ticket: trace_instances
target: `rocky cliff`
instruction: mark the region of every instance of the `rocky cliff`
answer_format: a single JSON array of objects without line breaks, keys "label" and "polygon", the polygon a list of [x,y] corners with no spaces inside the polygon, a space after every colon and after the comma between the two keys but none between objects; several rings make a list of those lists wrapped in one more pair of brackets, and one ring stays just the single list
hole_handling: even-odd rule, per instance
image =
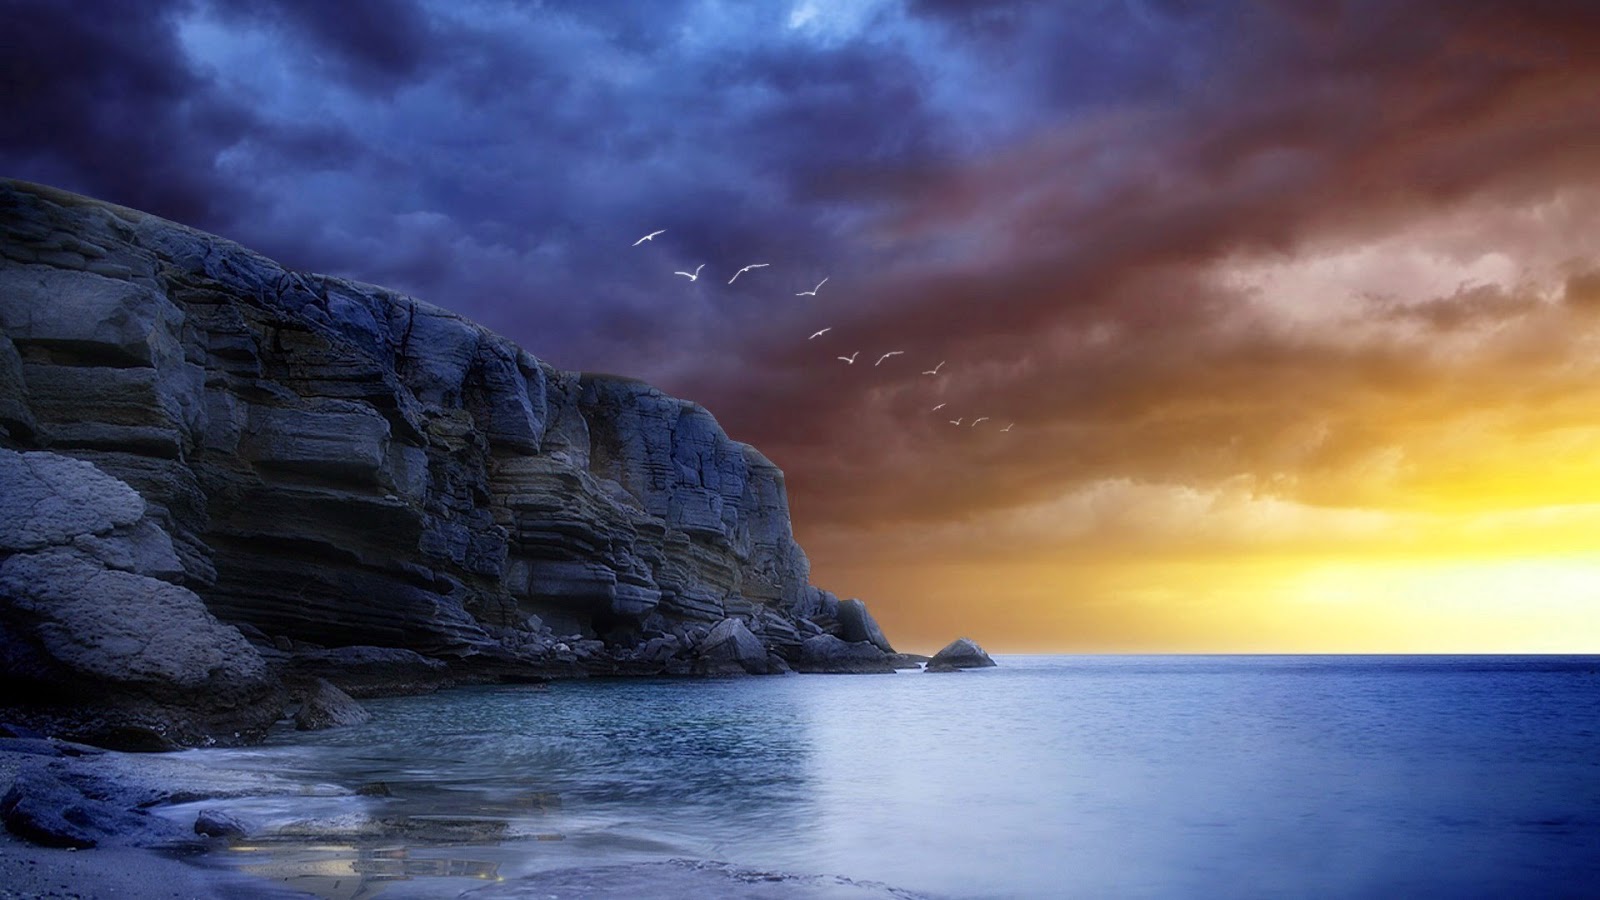
[{"label": "rocky cliff", "polygon": [[173,742],[248,739],[282,714],[284,683],[323,676],[357,694],[476,679],[582,674],[677,674],[829,668],[801,645],[822,633],[887,654],[892,649],[858,601],[845,604],[808,583],[808,560],[792,537],[782,472],[752,447],[730,440],[707,410],[627,378],[556,370],[507,340],[445,310],[379,287],[289,270],[236,244],[153,216],[28,183],[0,180],[0,683],[4,712],[89,738],[138,733]]}]

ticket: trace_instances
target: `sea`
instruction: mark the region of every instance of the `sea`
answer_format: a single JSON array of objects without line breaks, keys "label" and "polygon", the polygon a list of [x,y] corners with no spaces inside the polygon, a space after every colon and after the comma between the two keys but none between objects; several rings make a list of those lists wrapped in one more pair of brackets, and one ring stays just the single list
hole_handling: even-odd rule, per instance
[{"label": "sea", "polygon": [[201,861],[330,898],[446,897],[547,869],[685,858],[719,860],[768,871],[835,875],[933,896],[969,898],[1600,897],[1600,656],[1000,656],[997,668],[934,674],[563,681],[545,686],[488,686],[369,701],[370,724],[315,733],[281,732],[255,748],[186,751],[201,779],[207,767],[271,772],[304,784],[299,794],[200,802],[236,814],[263,835]]}]

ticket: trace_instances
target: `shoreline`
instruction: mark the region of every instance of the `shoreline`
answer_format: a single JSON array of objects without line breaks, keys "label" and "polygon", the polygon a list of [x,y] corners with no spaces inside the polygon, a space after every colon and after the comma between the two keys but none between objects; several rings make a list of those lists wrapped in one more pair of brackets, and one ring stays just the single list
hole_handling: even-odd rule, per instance
[{"label": "shoreline", "polygon": [[212,866],[197,865],[155,849],[135,847],[110,847],[79,851],[37,846],[0,830],[0,900],[31,898],[83,898],[89,900],[113,897],[125,900],[310,900],[318,895],[273,886],[270,881]]},{"label": "shoreline", "polygon": [[[21,776],[49,787],[34,805],[65,809],[78,801],[110,830],[90,834],[99,845],[78,849],[44,846],[13,833],[10,801],[0,805],[7,820],[0,832],[0,899],[113,897],[146,900],[233,898],[292,900],[365,897],[385,880],[381,896],[397,898],[450,897],[517,898],[549,895],[639,897],[638,886],[650,884],[649,896],[686,899],[704,897],[796,898],[823,895],[878,900],[910,900],[928,895],[819,872],[757,869],[722,860],[684,856],[684,847],[597,848],[592,837],[553,823],[548,833],[530,831],[525,820],[492,821],[496,814],[453,816],[426,809],[415,815],[388,808],[388,793],[368,793],[367,785],[251,764],[247,748],[219,747],[148,753],[108,750],[52,738],[0,737],[0,796],[8,795]],[[239,816],[249,829],[234,839],[205,838],[191,832],[201,809]],[[750,676],[632,677],[584,679],[622,684],[637,681],[725,683],[766,680]],[[293,809],[303,823],[289,825],[261,816],[263,806]],[[278,745],[297,742],[297,731],[284,719],[271,729]],[[462,684],[445,687],[440,692],[511,688],[507,685]],[[143,825],[123,834],[126,822],[113,813],[136,813]],[[389,702],[427,701],[426,695],[387,697]],[[543,859],[533,870],[520,863]]]}]

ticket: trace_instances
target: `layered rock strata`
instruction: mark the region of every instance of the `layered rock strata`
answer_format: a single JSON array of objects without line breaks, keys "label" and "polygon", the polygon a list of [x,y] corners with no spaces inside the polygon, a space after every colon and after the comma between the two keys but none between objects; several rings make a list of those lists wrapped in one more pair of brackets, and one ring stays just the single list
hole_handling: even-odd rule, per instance
[{"label": "layered rock strata", "polygon": [[[893,650],[864,606],[810,586],[808,560],[792,537],[783,474],[754,448],[729,439],[706,409],[627,378],[556,370],[505,339],[443,309],[380,287],[294,271],[228,241],[134,211],[28,183],[0,180],[0,447],[11,452],[0,497],[51,466],[76,465],[73,477],[99,486],[55,503],[71,509],[55,531],[29,506],[0,546],[0,669],[9,708],[38,711],[25,697],[59,676],[66,684],[119,668],[60,651],[58,629],[95,628],[84,608],[104,594],[131,610],[143,603],[182,624],[131,619],[128,628],[164,629],[199,648],[170,674],[176,692],[150,701],[178,709],[201,680],[213,679],[221,705],[271,704],[279,681],[324,678],[355,696],[431,687],[461,680],[564,675],[784,671],[801,661],[804,642],[824,633],[884,655]],[[260,723],[207,709],[178,738],[247,736]]]}]

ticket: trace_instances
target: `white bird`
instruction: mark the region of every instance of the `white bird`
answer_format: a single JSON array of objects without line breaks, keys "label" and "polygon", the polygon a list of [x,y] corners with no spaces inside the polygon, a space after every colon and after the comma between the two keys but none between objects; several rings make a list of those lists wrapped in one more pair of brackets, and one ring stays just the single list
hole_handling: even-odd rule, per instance
[{"label": "white bird", "polygon": [[635,242],[632,246],[637,246],[647,241],[650,241],[660,234],[664,233],[665,229],[662,229],[646,235]]},{"label": "white bird", "polygon": [[1014,423],[1009,423],[1005,428],[1001,429],[1001,432],[1009,432],[1014,425]]},{"label": "white bird", "polygon": [[818,290],[829,279],[825,277],[816,287],[809,291],[797,293],[796,296],[815,296]]},{"label": "white bird", "polygon": [[929,375],[938,375],[940,370],[945,363],[945,361],[941,361],[933,370],[925,370],[920,374]]},{"label": "white bird", "polygon": [[751,264],[740,269],[728,282],[731,285],[738,276],[750,270],[767,266],[771,264]]},{"label": "white bird", "polygon": [[845,357],[841,356],[836,358],[838,359],[847,362],[847,364],[852,364],[856,361],[856,357],[858,356],[860,351],[858,350],[853,353],[850,357]]},{"label": "white bird", "polygon": [[958,426],[962,424],[962,418],[959,418],[955,420],[950,420],[950,424]]},{"label": "white bird", "polygon": [[811,335],[808,340],[814,339],[832,330],[831,326],[820,330]]},{"label": "white bird", "polygon": [[703,268],[705,264],[702,264],[697,267],[693,274],[681,271],[676,271],[672,274],[682,275],[688,278],[692,282],[697,280],[700,272]]},{"label": "white bird", "polygon": [[979,417],[973,420],[970,424],[974,427],[981,422],[989,419],[989,417],[985,416],[983,417]]},{"label": "white bird", "polygon": [[891,351],[881,355],[875,363],[875,367],[882,364],[881,363],[885,360],[891,357],[899,355],[903,355],[904,351]]},{"label": "white bird", "polygon": [[947,402],[943,402],[933,407],[931,411],[937,411],[947,405]]}]

